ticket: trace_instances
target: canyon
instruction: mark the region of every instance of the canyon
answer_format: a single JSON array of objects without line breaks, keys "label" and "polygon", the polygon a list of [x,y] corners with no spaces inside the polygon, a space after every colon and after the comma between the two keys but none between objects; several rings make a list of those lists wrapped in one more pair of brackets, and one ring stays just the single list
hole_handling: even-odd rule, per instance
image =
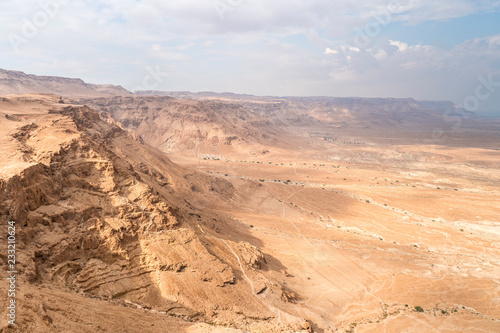
[{"label": "canyon", "polygon": [[[0,89],[1,156],[0,163],[0,214],[5,232],[8,220],[17,222],[18,315],[17,326],[0,325],[1,332],[494,332],[500,330],[500,220],[499,193],[500,177],[500,120],[484,119],[449,102],[434,102],[414,100],[318,97],[265,97],[231,94],[145,91],[132,93],[118,86],[89,84],[77,79],[42,77],[1,70]],[[0,270],[7,272],[7,243],[0,244]],[[6,309],[8,280],[0,281],[1,306]]]}]

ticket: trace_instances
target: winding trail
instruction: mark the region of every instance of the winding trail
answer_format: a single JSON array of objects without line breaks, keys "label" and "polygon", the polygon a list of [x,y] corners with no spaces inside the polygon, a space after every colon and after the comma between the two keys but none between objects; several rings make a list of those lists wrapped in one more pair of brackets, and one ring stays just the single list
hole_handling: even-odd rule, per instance
[{"label": "winding trail", "polygon": [[281,316],[281,310],[278,309],[272,306],[267,305],[259,296],[255,291],[255,288],[253,283],[249,277],[247,275],[244,269],[240,259],[238,255],[224,239],[221,239],[224,244],[226,245],[236,258],[239,265],[241,271],[245,278],[248,282],[251,287],[251,291],[257,300],[258,299],[261,304],[262,304],[270,311],[277,314],[278,319],[281,325],[286,326],[282,321]]},{"label": "winding trail", "polygon": [[236,258],[239,265],[241,271],[244,276],[249,283],[251,287],[252,294],[258,298],[256,293],[255,292],[254,284],[253,283],[249,278],[246,273],[239,257],[236,253],[224,239],[221,239],[224,243],[230,250]]}]

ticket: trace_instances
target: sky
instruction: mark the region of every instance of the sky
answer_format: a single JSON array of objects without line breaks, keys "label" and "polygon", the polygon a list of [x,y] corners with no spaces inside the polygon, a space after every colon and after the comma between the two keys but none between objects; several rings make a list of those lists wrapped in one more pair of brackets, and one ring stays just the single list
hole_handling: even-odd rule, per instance
[{"label": "sky", "polygon": [[481,115],[500,116],[500,0],[363,0],[92,0],[80,1],[58,0],[12,0],[0,2],[0,68],[23,71],[30,74],[77,77],[91,83],[107,83],[121,85],[130,90],[208,91],[244,93],[257,95],[296,96],[410,97],[421,100],[450,100]]}]

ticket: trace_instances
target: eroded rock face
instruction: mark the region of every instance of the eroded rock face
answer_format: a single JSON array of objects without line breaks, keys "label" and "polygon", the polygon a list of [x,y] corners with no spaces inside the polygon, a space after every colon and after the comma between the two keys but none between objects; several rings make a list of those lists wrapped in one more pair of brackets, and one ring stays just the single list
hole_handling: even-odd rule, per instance
[{"label": "eroded rock face", "polygon": [[242,149],[249,149],[248,144],[254,142],[276,142],[281,131],[270,122],[258,114],[250,111],[235,103],[227,103],[219,101],[195,101],[177,100],[169,97],[151,96],[124,96],[126,97],[94,98],[85,98],[75,99],[79,103],[88,105],[102,113],[103,117],[111,117],[120,123],[123,127],[133,131],[137,134],[146,142],[165,151],[172,151],[183,153],[191,151],[197,148],[207,152],[222,152],[229,151],[236,152]]},{"label": "eroded rock face", "polygon": [[[54,97],[42,96],[40,103],[47,104],[46,112],[34,113],[27,109],[6,110],[6,114],[22,114],[17,122],[2,117],[10,136],[6,140],[22,152],[17,155],[22,167],[0,181],[0,215],[3,220],[15,220],[19,228],[19,254],[18,267],[23,283],[51,285],[100,299],[117,299],[150,308],[178,313],[202,320],[206,316],[215,318],[221,322],[236,324],[250,317],[257,321],[272,318],[273,314],[256,296],[239,270],[243,267],[255,283],[259,293],[267,288],[265,280],[257,271],[265,262],[264,255],[248,243],[223,243],[185,217],[201,214],[187,213],[172,203],[184,201],[182,192],[194,186],[179,172],[178,167],[158,156],[164,163],[160,166],[149,163],[148,159],[132,161],[126,159],[128,150],[145,149],[116,126],[101,121],[95,112],[85,107],[61,105],[56,107]],[[177,189],[181,198],[174,198]],[[238,258],[230,252],[233,247]],[[169,200],[164,193],[171,193]]]}]

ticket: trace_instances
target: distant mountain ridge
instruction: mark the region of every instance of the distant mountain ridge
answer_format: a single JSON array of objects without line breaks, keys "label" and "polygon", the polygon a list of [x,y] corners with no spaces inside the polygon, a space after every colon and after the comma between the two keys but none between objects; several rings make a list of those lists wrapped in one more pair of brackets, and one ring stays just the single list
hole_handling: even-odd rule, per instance
[{"label": "distant mountain ridge", "polygon": [[404,102],[413,103],[413,105],[443,114],[458,114],[470,116],[476,116],[474,112],[468,111],[450,101],[442,100],[437,101],[423,100],[418,100],[411,98],[386,98],[346,97],[316,96],[259,96],[248,94],[240,94],[228,92],[224,92],[220,93],[207,91],[202,92],[176,91],[162,91],[147,90],[143,91],[135,91],[134,95],[166,96],[181,99],[192,99],[196,100],[211,99],[226,99],[234,101],[258,102],[277,102],[286,100],[316,102],[326,102],[352,106],[362,104],[369,104],[373,105],[382,103],[387,104],[393,102]]},{"label": "distant mountain ridge", "polygon": [[269,120],[274,123],[281,123],[297,128],[313,128],[317,129],[326,125],[336,128],[359,128],[363,129],[376,128],[386,128],[397,129],[401,131],[426,131],[438,128],[448,128],[456,122],[451,118],[474,118],[476,114],[468,111],[450,101],[419,101],[412,98],[374,98],[352,97],[334,97],[322,96],[300,97],[287,96],[283,97],[263,96],[256,96],[244,94],[204,92],[194,93],[183,91],[135,91],[136,95],[160,96],[181,99],[208,100],[219,100],[233,103],[237,103]]},{"label": "distant mountain ridge", "polygon": [[0,69],[0,95],[37,93],[47,93],[60,95],[68,97],[95,97],[126,96],[133,94],[121,86],[107,84],[100,85],[87,83],[80,79],[76,78],[69,78],[53,76],[38,76],[18,71]]},{"label": "distant mountain ridge", "polygon": [[283,97],[269,96],[256,96],[248,94],[238,94],[229,92],[219,93],[207,91],[194,93],[187,91],[162,91],[148,90],[131,92],[119,85],[105,84],[95,84],[87,83],[78,78],[70,78],[55,76],[40,76],[12,70],[0,69],[0,95],[42,93],[61,95],[67,97],[103,97],[144,95],[155,96],[167,96],[179,99],[189,99],[198,100],[213,99],[228,100],[234,102],[269,103],[277,103],[290,100],[294,104],[307,102],[307,104],[318,103],[358,109],[362,106],[376,107],[378,105],[394,105],[410,104],[417,109],[432,111],[446,115],[458,115],[472,117],[476,114],[468,111],[449,101],[420,101],[410,98],[373,98],[351,97],[334,97],[322,96],[300,97],[287,96]]},{"label": "distant mountain ridge", "polygon": [[[207,91],[194,93],[187,91],[137,91],[133,93],[119,85],[87,83],[78,78],[70,78],[54,76],[40,76],[29,74],[19,71],[0,69],[0,95],[36,93],[49,93],[72,98],[79,97],[104,97],[144,95],[155,96],[167,96],[179,99],[203,100],[210,99],[227,100],[233,102],[259,104],[264,103],[276,103],[308,105],[323,106],[327,105],[336,109],[346,108],[350,110],[371,109],[381,111],[380,106],[383,105],[385,109],[391,109],[391,113],[403,105],[412,109],[422,111],[432,111],[442,115],[457,115],[469,117],[474,117],[475,113],[467,111],[450,101],[420,101],[410,98],[372,98],[350,97],[332,97],[322,96],[300,97],[288,96],[284,97],[266,96],[256,96],[248,94],[238,94],[229,92],[219,93]],[[329,110],[329,117],[337,113]],[[343,117],[346,112],[342,112]]]},{"label": "distant mountain ridge", "polygon": [[188,150],[216,154],[228,151],[266,151],[268,147],[248,148],[254,144],[274,145],[278,142],[289,142],[283,137],[291,133],[300,136],[336,137],[340,134],[336,131],[346,131],[344,135],[351,135],[357,130],[363,136],[367,135],[366,131],[374,131],[378,133],[431,133],[436,130],[450,131],[480,126],[486,129],[490,125],[484,122],[478,123],[474,113],[467,111],[450,101],[419,101],[412,98],[377,98],[316,96],[306,97],[293,97],[255,96],[247,94],[203,92],[195,93],[184,91],[137,91],[133,93],[120,86],[89,84],[80,79],[31,75],[21,72],[0,69],[0,95],[36,93],[54,94],[65,97],[74,102],[86,104],[100,111],[104,111],[127,128],[137,133],[149,143],[167,151]]},{"label": "distant mountain ridge", "polygon": [[102,117],[109,115],[125,127],[141,136],[148,143],[165,151],[200,151],[217,154],[222,151],[247,150],[252,143],[276,143],[284,132],[263,116],[249,110],[238,103],[223,102],[218,100],[208,100],[200,101],[176,99],[164,96],[127,96],[129,97],[97,98],[83,98],[75,100],[75,103],[87,105],[100,112]]}]

